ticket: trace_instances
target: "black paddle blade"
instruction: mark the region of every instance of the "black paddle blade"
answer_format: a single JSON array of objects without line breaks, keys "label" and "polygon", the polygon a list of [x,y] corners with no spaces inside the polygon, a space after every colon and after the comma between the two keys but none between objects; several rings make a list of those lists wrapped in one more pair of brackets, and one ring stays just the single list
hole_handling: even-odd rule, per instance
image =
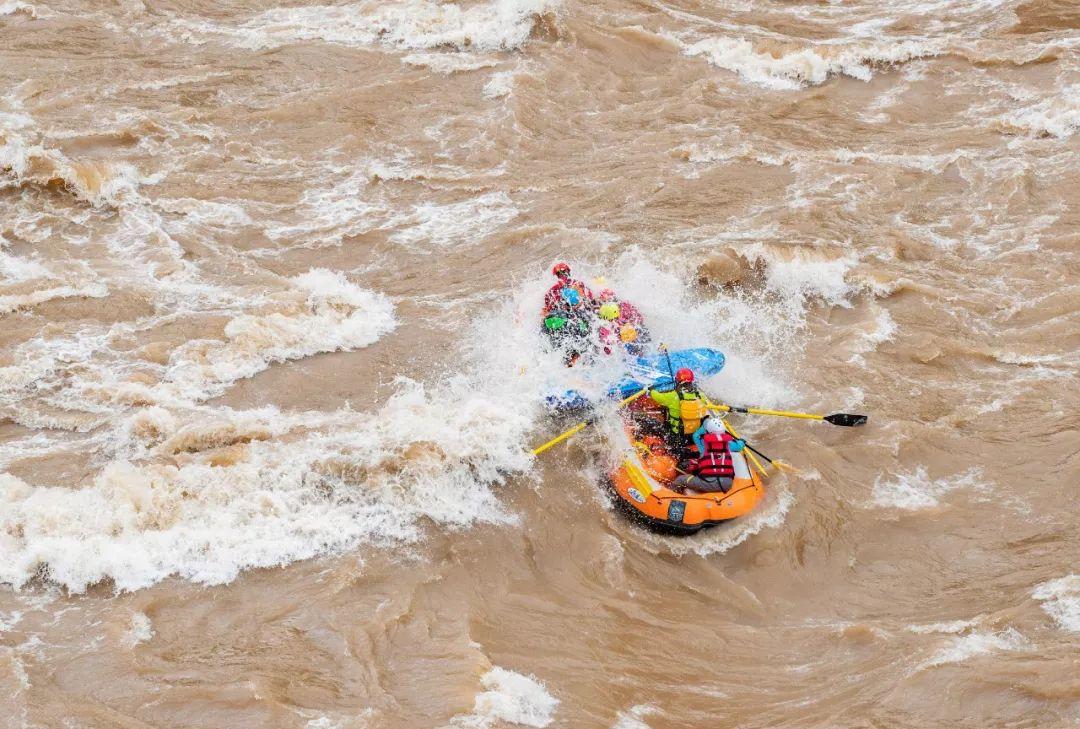
[{"label": "black paddle blade", "polygon": [[863,425],[867,422],[868,416],[865,415],[842,413],[828,415],[823,418],[826,422],[839,426],[851,427]]}]

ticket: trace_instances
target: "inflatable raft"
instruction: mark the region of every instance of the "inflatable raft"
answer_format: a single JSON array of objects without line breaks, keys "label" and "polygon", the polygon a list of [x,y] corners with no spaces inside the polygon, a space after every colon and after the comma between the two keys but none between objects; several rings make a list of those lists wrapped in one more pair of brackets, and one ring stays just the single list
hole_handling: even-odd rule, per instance
[{"label": "inflatable raft", "polygon": [[609,485],[618,505],[631,516],[660,531],[686,534],[746,515],[760,503],[765,495],[764,483],[760,475],[752,470],[743,453],[732,453],[735,476],[728,492],[680,493],[670,487],[678,474],[676,458],[660,438],[639,435],[631,423],[626,430],[630,445],[621,463],[609,476]]}]

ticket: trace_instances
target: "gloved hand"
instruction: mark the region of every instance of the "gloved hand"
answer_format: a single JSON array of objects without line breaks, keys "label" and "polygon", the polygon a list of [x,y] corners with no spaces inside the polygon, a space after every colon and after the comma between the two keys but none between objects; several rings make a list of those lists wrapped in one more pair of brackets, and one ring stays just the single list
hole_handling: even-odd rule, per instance
[{"label": "gloved hand", "polygon": [[736,439],[731,442],[728,447],[730,452],[739,452],[743,450],[745,445],[745,441],[741,439]]}]

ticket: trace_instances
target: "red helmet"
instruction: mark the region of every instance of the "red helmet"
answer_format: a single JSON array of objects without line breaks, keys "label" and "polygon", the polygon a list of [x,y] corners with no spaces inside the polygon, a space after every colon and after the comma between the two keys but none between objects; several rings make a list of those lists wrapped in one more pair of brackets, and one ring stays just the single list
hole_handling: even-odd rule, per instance
[{"label": "red helmet", "polygon": [[552,270],[553,274],[558,277],[567,276],[570,274],[570,269],[569,265],[563,262],[560,262],[555,265]]},{"label": "red helmet", "polygon": [[695,376],[692,370],[688,368],[680,368],[675,374],[675,384],[693,383],[695,379]]},{"label": "red helmet", "polygon": [[609,288],[605,288],[600,291],[598,296],[600,301],[614,301],[616,298],[615,292]]}]

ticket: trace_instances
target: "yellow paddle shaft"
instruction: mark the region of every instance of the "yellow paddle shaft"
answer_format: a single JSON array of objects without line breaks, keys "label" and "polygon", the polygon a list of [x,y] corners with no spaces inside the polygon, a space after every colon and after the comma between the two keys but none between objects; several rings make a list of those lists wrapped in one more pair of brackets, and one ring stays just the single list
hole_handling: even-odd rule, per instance
[{"label": "yellow paddle shaft", "polygon": [[815,414],[811,414],[755,408],[736,408],[726,405],[718,405],[709,403],[707,408],[727,412],[732,412],[747,413],[761,415],[769,415],[821,421],[826,416]]},{"label": "yellow paddle shaft", "polygon": [[[782,471],[787,470],[793,473],[801,474],[800,469],[778,460],[773,460],[769,463],[776,469]],[[748,449],[747,454],[762,474],[766,472],[759,461],[753,451]],[[708,403],[707,407],[714,410],[727,411],[731,410],[730,406],[718,405]],[[736,438],[740,437],[733,428],[726,420],[722,419],[726,429]],[[809,419],[822,419],[822,416],[815,416],[799,414],[793,414]],[[781,411],[770,411],[764,410],[763,413],[778,413]]]},{"label": "yellow paddle shaft", "polygon": [[[551,440],[532,450],[532,455],[538,455],[571,437],[586,427],[592,421],[585,421],[578,424]],[[618,407],[620,408],[632,402],[643,395],[647,392],[646,388],[620,401]]]},{"label": "yellow paddle shaft", "polygon": [[[762,475],[767,475],[767,472],[753,452],[747,447],[746,454]],[[722,411],[731,409],[727,406],[722,406],[714,405],[708,398],[702,396],[707,408]],[[727,431],[736,438],[740,437],[737,433],[725,419],[720,419]]]},{"label": "yellow paddle shaft", "polygon": [[576,425],[555,438],[540,446],[532,450],[532,455],[538,455],[542,453],[574,435],[579,432],[587,426],[590,422],[586,421]]}]

